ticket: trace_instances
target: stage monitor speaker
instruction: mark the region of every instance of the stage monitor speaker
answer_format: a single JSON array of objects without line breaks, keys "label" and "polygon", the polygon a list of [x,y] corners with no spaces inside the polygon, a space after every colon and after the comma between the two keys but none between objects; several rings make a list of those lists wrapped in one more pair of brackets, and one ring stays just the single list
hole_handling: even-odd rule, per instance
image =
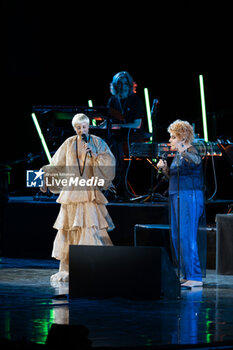
[{"label": "stage monitor speaker", "polygon": [[161,247],[139,247],[117,246],[86,246],[70,245],[69,280],[69,294],[70,298],[88,297],[120,297],[134,299],[148,300],[159,299],[163,297],[174,299],[180,296],[180,288],[177,276],[165,249]]},{"label": "stage monitor speaker", "polygon": [[171,260],[172,262],[172,255],[170,243],[170,235],[169,233],[170,227],[169,225],[157,224],[136,224],[134,227],[134,246],[146,246],[163,247],[166,249],[167,253]]},{"label": "stage monitor speaker", "polygon": [[229,275],[233,275],[233,253],[232,255],[233,249],[233,214],[217,214],[216,217],[216,266],[217,274]]},{"label": "stage monitor speaker", "polygon": [[52,324],[47,337],[46,344],[49,349],[66,349],[64,348],[71,349],[87,349],[91,348],[91,340],[88,339],[89,330],[85,326],[81,325],[54,324]]}]

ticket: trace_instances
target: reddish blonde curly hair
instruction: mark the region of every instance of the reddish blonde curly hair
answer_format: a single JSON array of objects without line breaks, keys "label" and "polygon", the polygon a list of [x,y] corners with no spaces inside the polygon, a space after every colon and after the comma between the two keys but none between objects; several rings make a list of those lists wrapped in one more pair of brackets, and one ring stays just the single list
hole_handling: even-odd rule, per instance
[{"label": "reddish blonde curly hair", "polygon": [[187,143],[192,143],[192,142],[194,139],[194,131],[192,125],[189,124],[189,122],[178,119],[169,125],[168,129],[167,129],[170,134],[172,134],[178,138],[178,139],[183,140]]}]

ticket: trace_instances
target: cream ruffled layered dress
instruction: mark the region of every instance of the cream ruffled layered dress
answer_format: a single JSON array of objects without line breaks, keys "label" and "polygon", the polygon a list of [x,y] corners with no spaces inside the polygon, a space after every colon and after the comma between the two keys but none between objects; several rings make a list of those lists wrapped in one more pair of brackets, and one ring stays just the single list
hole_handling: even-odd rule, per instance
[{"label": "cream ruffled layered dress", "polygon": [[49,187],[50,191],[54,193],[60,193],[57,202],[61,204],[59,215],[56,220],[54,226],[58,231],[54,241],[52,256],[66,264],[69,262],[69,245],[96,245],[94,246],[113,245],[107,231],[114,229],[114,225],[110,216],[106,208],[107,201],[101,190],[108,188],[115,175],[115,159],[108,146],[102,139],[94,135],[90,135],[89,143],[94,149],[97,156],[93,156],[87,155],[85,165],[81,170],[81,175],[77,159],[77,136],[75,135],[67,139],[59,148],[52,158],[51,164],[43,167],[45,173],[45,177],[48,177],[48,184],[55,172],[56,173],[66,172],[67,174],[75,172],[79,179],[104,179],[104,185],[102,189],[97,185],[83,187],[72,184],[68,187],[54,186]]}]

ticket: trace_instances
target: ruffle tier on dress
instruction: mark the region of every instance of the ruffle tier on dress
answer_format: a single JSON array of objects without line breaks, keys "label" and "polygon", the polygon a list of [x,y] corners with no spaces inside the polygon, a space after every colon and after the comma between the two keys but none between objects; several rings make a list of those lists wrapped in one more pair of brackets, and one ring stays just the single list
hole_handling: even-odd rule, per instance
[{"label": "ruffle tier on dress", "polygon": [[[69,245],[93,245],[97,246],[108,245],[113,245],[107,231],[114,230],[114,225],[110,216],[105,206],[107,202],[106,198],[98,191],[95,193],[91,191],[89,192],[84,191],[83,193],[77,192],[72,192],[66,195],[64,190],[62,197],[60,195],[57,201],[61,203],[60,211],[53,227],[58,230],[53,247],[52,256],[57,259],[68,262],[69,258]],[[77,200],[84,199],[88,200],[93,199],[93,201],[87,201],[77,202]]]}]

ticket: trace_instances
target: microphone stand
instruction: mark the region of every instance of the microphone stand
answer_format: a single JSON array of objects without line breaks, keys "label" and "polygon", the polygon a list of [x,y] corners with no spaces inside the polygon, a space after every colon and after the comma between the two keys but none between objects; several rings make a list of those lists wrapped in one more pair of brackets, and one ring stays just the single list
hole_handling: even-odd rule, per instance
[{"label": "microphone stand", "polygon": [[178,264],[178,268],[177,272],[179,281],[180,281],[180,244],[180,183],[179,185],[180,177],[180,168],[179,170],[180,164],[180,155],[178,152],[177,163],[177,252],[178,258],[177,256]]},{"label": "microphone stand", "polygon": [[153,159],[155,159],[156,155],[156,142],[155,144],[156,136],[156,127],[157,111],[158,99],[154,99],[153,102],[151,113],[152,125],[152,142],[151,147],[152,147],[151,166],[151,184],[149,193],[144,200],[145,203],[148,200],[152,201],[156,200],[156,196],[158,200],[159,195],[156,195],[154,192],[154,182],[155,168],[153,163]]},{"label": "microphone stand", "polygon": [[107,118],[107,136],[106,140],[108,145],[112,144],[111,143],[112,134],[111,130],[112,126],[112,120],[111,118]]}]

